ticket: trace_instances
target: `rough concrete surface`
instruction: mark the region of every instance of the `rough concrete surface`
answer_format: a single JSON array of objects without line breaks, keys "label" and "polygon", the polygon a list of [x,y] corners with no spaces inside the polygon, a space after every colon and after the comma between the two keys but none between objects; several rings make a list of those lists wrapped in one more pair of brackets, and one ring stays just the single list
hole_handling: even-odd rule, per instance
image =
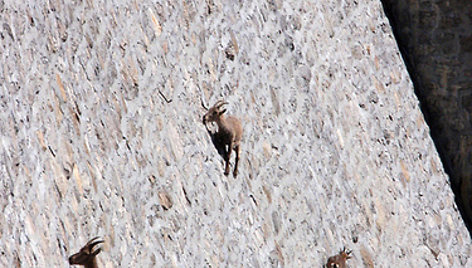
[{"label": "rough concrete surface", "polygon": [[[0,136],[0,208],[0,267],[68,267],[67,258],[97,234],[107,240],[97,262],[103,267],[319,267],[344,246],[353,250],[349,267],[451,267],[472,266],[470,237],[456,208],[448,181],[429,134],[390,28],[379,1],[159,1],[44,1],[25,3],[10,0],[0,2]],[[229,103],[228,112],[243,119],[244,133],[238,178],[223,176],[223,160],[213,146],[201,121],[203,112],[199,101],[211,104],[224,97]]]}]

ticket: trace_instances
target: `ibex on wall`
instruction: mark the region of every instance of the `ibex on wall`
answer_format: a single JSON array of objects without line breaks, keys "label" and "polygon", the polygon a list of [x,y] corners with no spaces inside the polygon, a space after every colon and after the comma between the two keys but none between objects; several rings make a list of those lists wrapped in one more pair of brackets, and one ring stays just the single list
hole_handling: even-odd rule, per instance
[{"label": "ibex on wall", "polygon": [[102,249],[101,248],[95,249],[93,248],[99,244],[105,242],[102,240],[94,241],[99,238],[98,237],[94,237],[96,238],[91,239],[85,246],[81,248],[79,252],[70,256],[69,259],[69,264],[74,265],[82,265],[86,268],[98,268],[96,260],[96,256],[100,253]]},{"label": "ibex on wall", "polygon": [[[233,116],[229,116],[225,117],[224,114],[227,110],[222,108],[227,102],[220,100],[213,105],[210,109],[206,108],[202,100],[202,106],[208,111],[203,117],[203,123],[211,137],[212,141],[218,152],[223,158],[225,162],[225,175],[229,175],[230,169],[229,162],[232,151],[234,150],[236,154],[235,164],[233,172],[233,176],[236,177],[238,173],[238,166],[240,150],[240,144],[243,133],[243,129],[240,120]],[[215,132],[209,131],[207,123],[215,122],[219,129]]]},{"label": "ibex on wall", "polygon": [[350,255],[352,251],[348,250],[345,249],[347,248],[343,248],[343,250],[337,255],[329,257],[327,261],[326,267],[329,268],[345,268],[346,266],[346,261],[352,257]]}]

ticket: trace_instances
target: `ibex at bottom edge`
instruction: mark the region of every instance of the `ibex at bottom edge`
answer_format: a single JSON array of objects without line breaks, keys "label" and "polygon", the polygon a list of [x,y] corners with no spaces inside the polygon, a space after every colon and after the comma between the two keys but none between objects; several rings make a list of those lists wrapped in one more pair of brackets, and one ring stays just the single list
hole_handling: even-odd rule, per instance
[{"label": "ibex at bottom edge", "polygon": [[85,246],[80,249],[80,251],[74,254],[69,257],[69,264],[74,265],[82,265],[86,268],[98,268],[96,260],[96,255],[97,255],[101,252],[102,248],[95,249],[94,247],[101,243],[105,242],[102,240],[95,241],[99,237],[95,237],[89,241]]}]

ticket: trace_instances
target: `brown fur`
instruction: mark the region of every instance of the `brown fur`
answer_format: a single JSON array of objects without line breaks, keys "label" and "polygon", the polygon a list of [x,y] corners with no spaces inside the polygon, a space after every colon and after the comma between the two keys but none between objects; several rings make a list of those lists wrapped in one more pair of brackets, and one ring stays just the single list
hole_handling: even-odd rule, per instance
[{"label": "brown fur", "polygon": [[326,266],[328,268],[346,268],[346,261],[352,257],[350,255],[352,251],[346,250],[346,248],[345,248],[337,255],[329,257]]}]

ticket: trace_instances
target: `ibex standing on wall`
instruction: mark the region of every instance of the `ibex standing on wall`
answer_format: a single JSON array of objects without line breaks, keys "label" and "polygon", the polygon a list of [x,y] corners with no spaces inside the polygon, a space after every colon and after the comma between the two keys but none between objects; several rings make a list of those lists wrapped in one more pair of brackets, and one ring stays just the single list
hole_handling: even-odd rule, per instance
[{"label": "ibex standing on wall", "polygon": [[94,241],[99,238],[97,237],[96,237],[92,239],[82,248],[81,248],[79,252],[70,256],[69,259],[69,264],[74,265],[82,265],[86,268],[97,268],[96,256],[100,253],[102,249],[100,248],[99,248],[95,250],[94,247],[99,244],[105,242],[102,240]]},{"label": "ibex standing on wall", "polygon": [[[240,148],[240,143],[242,138],[243,130],[240,120],[233,116],[229,116],[225,117],[224,114],[227,110],[222,108],[227,102],[220,100],[213,105],[210,109],[206,108],[202,100],[202,106],[208,111],[203,117],[203,123],[211,137],[212,141],[219,153],[219,154],[223,156],[225,163],[225,175],[229,175],[230,169],[229,162],[232,151],[234,150],[236,154],[235,164],[233,174],[235,178],[238,173],[238,167]],[[210,131],[206,125],[211,122],[215,122],[219,129],[215,132]]]}]

